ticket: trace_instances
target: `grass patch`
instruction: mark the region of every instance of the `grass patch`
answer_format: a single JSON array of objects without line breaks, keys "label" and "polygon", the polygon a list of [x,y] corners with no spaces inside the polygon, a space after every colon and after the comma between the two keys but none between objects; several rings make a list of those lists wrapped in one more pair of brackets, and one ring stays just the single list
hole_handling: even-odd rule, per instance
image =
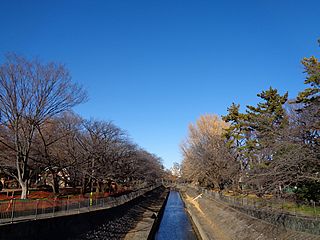
[{"label": "grass patch", "polygon": [[254,194],[250,193],[246,194],[235,194],[232,192],[224,192],[223,195],[230,198],[234,198],[235,202],[243,204],[245,206],[254,207],[262,209],[268,209],[268,210],[272,209],[277,211],[281,211],[296,215],[314,217],[320,217],[320,206],[315,206],[303,204],[298,204],[294,202],[282,200],[274,199],[274,195],[266,195],[262,197],[264,198],[259,197]]},{"label": "grass patch", "polygon": [[320,216],[320,207],[318,206],[302,205],[298,205],[294,203],[289,203],[287,202],[283,204],[283,209],[288,211],[291,213],[296,213],[300,215],[313,216]]}]

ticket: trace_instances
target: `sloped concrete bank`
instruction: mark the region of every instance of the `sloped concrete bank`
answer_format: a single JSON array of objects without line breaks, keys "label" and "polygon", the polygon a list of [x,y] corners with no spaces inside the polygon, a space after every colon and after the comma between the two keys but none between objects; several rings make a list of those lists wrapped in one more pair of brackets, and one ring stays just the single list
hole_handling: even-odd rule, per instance
[{"label": "sloped concrete bank", "polygon": [[200,223],[197,218],[190,209],[189,206],[186,205],[186,201],[185,201],[183,196],[181,192],[179,192],[182,200],[183,200],[184,205],[189,218],[192,225],[194,231],[198,240],[207,240],[206,234],[205,233]]},{"label": "sloped concrete bank", "polygon": [[153,204],[149,207],[147,208],[139,222],[136,224],[135,228],[131,229],[126,235],[124,239],[127,240],[141,240],[146,239],[150,240],[155,238],[154,237],[155,233],[160,223],[167,200],[168,199],[169,191],[170,190],[166,189],[162,192],[163,193],[157,197],[159,198],[154,199]]},{"label": "sloped concrete bank", "polygon": [[[164,201],[160,201],[161,205],[156,217],[153,223],[147,239],[149,240],[153,240],[156,232],[160,224],[161,220],[163,216],[164,210],[168,199],[169,193],[170,192],[168,188],[166,192],[165,190],[163,197],[164,197]],[[140,239],[142,238],[138,239],[136,240],[142,240]]]},{"label": "sloped concrete bank", "polygon": [[282,224],[279,225],[277,221],[272,224],[268,222],[248,215],[236,209],[232,208],[226,204],[207,197],[203,195],[199,198],[195,199],[200,193],[191,188],[181,188],[181,192],[187,208],[201,235],[202,239],[216,239],[220,240],[237,239],[249,239],[247,240],[253,239],[266,240],[273,239],[320,240],[320,236],[307,233],[285,229]]},{"label": "sloped concrete bank", "polygon": [[251,216],[264,220],[271,223],[276,223],[281,226],[287,229],[309,233],[316,235],[320,235],[320,221],[319,219],[315,219],[299,217],[293,216],[286,214],[275,212],[270,212],[262,210],[256,209],[252,209],[239,206],[234,206],[232,207]]},{"label": "sloped concrete bank", "polygon": [[[187,212],[193,226],[194,232],[195,230],[196,235],[199,240],[207,240],[209,239],[203,228],[203,227],[200,223],[197,216],[196,216],[195,212],[191,210],[191,207],[189,203],[188,203],[184,200],[184,202],[186,209]],[[183,199],[184,199],[183,197],[181,194],[182,198]]]},{"label": "sloped concrete bank", "polygon": [[161,186],[131,201],[117,207],[91,212],[65,216],[22,222],[0,226],[0,239],[54,239],[72,239],[76,240],[83,239],[123,239],[130,230],[135,229],[137,225],[144,217],[144,213],[154,205],[160,197],[166,191],[165,187]]}]

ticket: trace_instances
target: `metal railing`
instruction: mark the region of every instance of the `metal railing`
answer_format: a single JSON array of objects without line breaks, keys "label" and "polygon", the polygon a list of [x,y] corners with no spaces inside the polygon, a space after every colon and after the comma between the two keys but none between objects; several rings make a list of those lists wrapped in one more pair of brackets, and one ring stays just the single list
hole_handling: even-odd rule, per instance
[{"label": "metal railing", "polygon": [[66,215],[78,214],[82,213],[110,208],[121,205],[134,199],[160,186],[160,184],[133,191],[127,194],[116,197],[111,196],[105,197],[99,197],[94,195],[84,196],[81,195],[77,196],[69,196],[65,198],[45,199],[28,199],[24,200],[20,199],[15,199],[0,201],[0,224],[7,224],[21,221],[42,219]]}]

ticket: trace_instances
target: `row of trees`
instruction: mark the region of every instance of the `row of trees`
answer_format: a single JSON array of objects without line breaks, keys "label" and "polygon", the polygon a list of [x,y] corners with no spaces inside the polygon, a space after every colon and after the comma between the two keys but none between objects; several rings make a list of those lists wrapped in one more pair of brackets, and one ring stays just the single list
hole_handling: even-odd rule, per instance
[{"label": "row of trees", "polygon": [[44,64],[37,60],[29,60],[11,53],[0,67],[0,168],[1,172],[13,177],[18,181],[22,189],[21,198],[26,198],[29,186],[47,178],[51,179],[50,183],[55,193],[59,192],[59,183],[62,179],[71,186],[81,186],[84,192],[95,184],[98,190],[102,191],[106,182],[111,181],[124,182],[128,183],[136,180],[151,181],[161,177],[163,170],[160,158],[142,149],[131,141],[125,131],[108,121],[85,120],[71,111],[73,107],[87,100],[86,91],[80,86],[72,81],[69,73],[63,65],[54,63]]},{"label": "row of trees", "polygon": [[188,138],[181,148],[184,156],[182,167],[184,177],[189,180],[198,182],[203,185],[218,187],[222,190],[227,187],[236,188],[240,190],[244,188],[249,189],[260,195],[270,192],[280,194],[290,191],[300,198],[312,200],[320,200],[320,155],[319,151],[320,115],[320,87],[320,64],[314,56],[302,60],[306,75],[305,83],[307,87],[294,100],[288,100],[288,92],[282,95],[275,89],[271,87],[257,95],[262,100],[255,106],[247,106],[244,113],[240,111],[240,105],[233,103],[228,109],[228,113],[220,119],[216,116],[202,116],[194,125],[190,125]]}]

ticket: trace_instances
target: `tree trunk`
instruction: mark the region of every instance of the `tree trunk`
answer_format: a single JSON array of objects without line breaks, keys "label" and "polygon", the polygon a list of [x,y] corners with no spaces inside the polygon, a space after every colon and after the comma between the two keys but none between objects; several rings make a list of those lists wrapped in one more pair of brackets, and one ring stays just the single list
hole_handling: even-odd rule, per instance
[{"label": "tree trunk", "polygon": [[56,172],[53,172],[52,175],[53,180],[52,185],[53,192],[54,194],[58,194],[59,192],[59,180],[58,176]]},{"label": "tree trunk", "polygon": [[98,193],[102,192],[102,182],[98,181],[96,181],[96,193]]},{"label": "tree trunk", "polygon": [[90,176],[90,192],[93,192],[94,181]]},{"label": "tree trunk", "polygon": [[[29,182],[29,174],[26,163],[25,159],[22,158],[20,154],[17,155],[16,164],[18,173],[17,178],[21,187],[22,191],[21,195],[21,199],[27,199],[28,190]],[[22,162],[22,163],[20,166],[20,162]]]},{"label": "tree trunk", "polygon": [[81,194],[85,194],[87,185],[87,181],[85,176],[84,178],[83,176],[82,181]]},{"label": "tree trunk", "polygon": [[27,180],[23,181],[21,181],[23,180],[19,181],[21,188],[22,188],[21,199],[27,199],[28,189],[28,182]]}]

